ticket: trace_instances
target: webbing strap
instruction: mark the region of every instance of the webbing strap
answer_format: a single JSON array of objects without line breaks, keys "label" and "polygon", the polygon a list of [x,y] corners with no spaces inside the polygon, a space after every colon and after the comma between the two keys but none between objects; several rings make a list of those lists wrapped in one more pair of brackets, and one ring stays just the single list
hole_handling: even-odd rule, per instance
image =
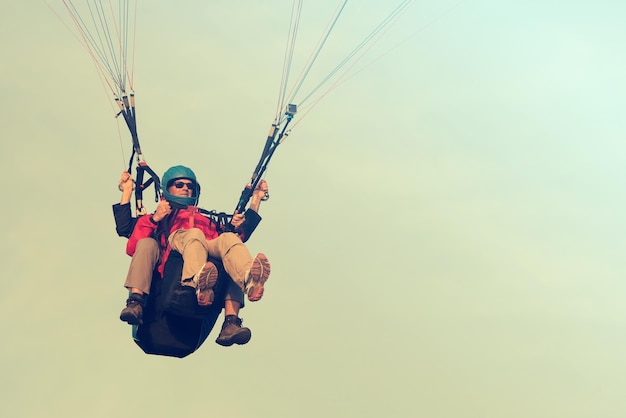
[{"label": "webbing strap", "polygon": [[214,210],[209,210],[198,208],[198,212],[204,215],[217,225],[218,231],[219,233],[226,232],[231,232],[232,227],[231,223],[233,215],[222,212],[217,212]]},{"label": "webbing strap", "polygon": [[[139,216],[147,213],[143,204],[143,191],[152,185],[154,185],[155,195],[155,202],[159,202],[161,195],[161,185],[159,176],[144,162],[140,162],[137,167],[135,192],[136,212]],[[149,179],[145,183],[143,180],[146,173],[149,175]]]}]

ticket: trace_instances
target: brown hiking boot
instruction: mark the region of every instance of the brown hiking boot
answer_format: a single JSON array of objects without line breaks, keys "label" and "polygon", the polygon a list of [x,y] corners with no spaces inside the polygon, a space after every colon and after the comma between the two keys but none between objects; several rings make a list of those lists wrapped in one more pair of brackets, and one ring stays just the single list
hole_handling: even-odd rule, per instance
[{"label": "brown hiking boot", "polygon": [[120,320],[124,321],[131,325],[141,325],[143,322],[142,318],[143,314],[143,310],[144,296],[138,293],[132,293],[129,297],[126,302],[126,307],[121,311],[120,316]]},{"label": "brown hiking boot", "polygon": [[242,345],[247,343],[251,338],[251,329],[242,326],[242,320],[234,315],[227,315],[222,326],[222,329],[216,341],[217,344],[224,346],[230,346],[234,344]]}]

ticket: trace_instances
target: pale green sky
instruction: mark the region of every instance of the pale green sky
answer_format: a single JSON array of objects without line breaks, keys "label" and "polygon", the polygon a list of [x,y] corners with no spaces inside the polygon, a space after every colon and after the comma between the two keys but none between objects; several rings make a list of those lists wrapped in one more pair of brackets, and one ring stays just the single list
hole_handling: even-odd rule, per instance
[{"label": "pale green sky", "polygon": [[[128,265],[124,239],[116,237],[110,206],[120,197],[115,185],[129,155],[130,143],[125,126],[119,125],[90,59],[43,1],[0,3],[0,104],[1,172],[6,186],[0,213],[4,223],[0,252],[4,277],[0,299],[0,415],[15,418],[108,417],[349,418],[623,418],[626,414],[626,322],[624,248],[626,201],[624,195],[626,34],[624,1],[486,0],[455,1],[417,1],[368,56],[376,61],[323,99],[277,151],[266,176],[273,197],[261,206],[262,224],[248,244],[252,252],[265,251],[273,265],[263,301],[247,306],[241,314],[254,335],[249,345],[224,348],[214,344],[217,328],[200,350],[183,360],[145,355],[132,341],[129,327],[117,319],[127,294],[122,286]],[[146,160],[160,173],[175,163],[193,167],[203,186],[202,207],[231,211],[257,160],[275,111],[291,1],[220,1],[140,2],[135,70],[139,132]],[[330,62],[350,49],[386,12],[392,3],[367,0],[349,3],[321,62]],[[300,60],[312,50],[303,40],[317,38],[339,1],[305,2]]]}]

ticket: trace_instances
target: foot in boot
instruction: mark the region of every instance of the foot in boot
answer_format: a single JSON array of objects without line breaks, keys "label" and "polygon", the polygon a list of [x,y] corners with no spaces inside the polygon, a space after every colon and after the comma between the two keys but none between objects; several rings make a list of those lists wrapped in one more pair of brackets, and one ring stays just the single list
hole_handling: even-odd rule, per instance
[{"label": "foot in boot", "polygon": [[209,306],[213,303],[214,297],[214,293],[213,288],[217,282],[218,274],[217,268],[211,261],[207,261],[194,278],[197,285],[196,289],[197,301],[200,306]]},{"label": "foot in boot", "polygon": [[120,320],[124,321],[131,325],[141,325],[143,322],[142,318],[143,314],[143,306],[144,298],[142,294],[136,293],[132,293],[129,297],[126,302],[126,307],[121,311],[120,316]]},{"label": "foot in boot", "polygon": [[227,315],[223,324],[220,334],[216,340],[216,343],[223,346],[230,346],[234,344],[244,345],[251,339],[251,330],[245,327],[242,327],[242,320],[234,315]]},{"label": "foot in boot", "polygon": [[262,298],[264,291],[264,285],[270,274],[270,264],[265,254],[259,253],[254,259],[250,270],[248,274],[246,289],[248,300],[252,302],[260,300]]}]

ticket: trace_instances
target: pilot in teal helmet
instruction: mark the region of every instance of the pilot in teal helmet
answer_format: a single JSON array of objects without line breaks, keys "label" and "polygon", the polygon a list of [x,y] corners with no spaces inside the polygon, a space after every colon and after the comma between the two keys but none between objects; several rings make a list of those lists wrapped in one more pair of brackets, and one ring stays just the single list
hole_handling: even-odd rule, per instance
[{"label": "pilot in teal helmet", "polygon": [[200,188],[197,182],[195,174],[190,168],[180,165],[169,168],[163,175],[161,185],[164,198],[168,201],[185,206],[195,206],[198,202],[200,192]]}]

